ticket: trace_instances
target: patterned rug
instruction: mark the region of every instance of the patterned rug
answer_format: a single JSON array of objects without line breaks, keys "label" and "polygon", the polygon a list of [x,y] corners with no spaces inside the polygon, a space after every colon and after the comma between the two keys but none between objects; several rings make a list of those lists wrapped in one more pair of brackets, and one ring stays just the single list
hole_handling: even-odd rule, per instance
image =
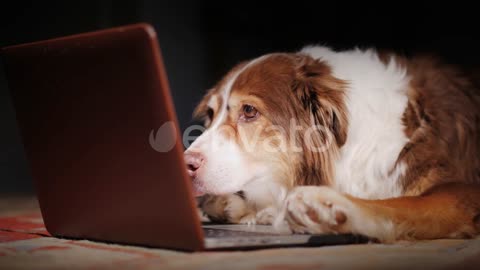
[{"label": "patterned rug", "polygon": [[374,244],[320,247],[314,248],[286,248],[249,251],[207,252],[188,253],[167,250],[108,244],[86,241],[76,241],[54,238],[46,230],[34,199],[16,198],[0,198],[0,269],[143,269],[261,269],[265,270],[306,269],[461,269],[480,269],[480,237],[472,240],[440,240],[416,242],[404,242],[388,245]]}]

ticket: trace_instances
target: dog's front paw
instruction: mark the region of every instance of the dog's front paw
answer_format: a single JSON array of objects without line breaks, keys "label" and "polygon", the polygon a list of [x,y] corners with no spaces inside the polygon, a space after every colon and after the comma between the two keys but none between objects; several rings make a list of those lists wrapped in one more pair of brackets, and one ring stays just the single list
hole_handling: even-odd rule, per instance
[{"label": "dog's front paw", "polygon": [[294,188],[287,197],[283,212],[285,220],[291,231],[298,233],[344,233],[351,232],[350,223],[350,214],[354,207],[352,203],[349,199],[330,188],[326,187],[310,186],[305,186]]},{"label": "dog's front paw", "polygon": [[256,224],[267,225],[272,225],[274,222],[276,215],[277,217],[278,212],[277,208],[272,207],[268,207],[261,210],[256,213]]},{"label": "dog's front paw", "polygon": [[277,212],[275,208],[271,207],[267,207],[257,212],[253,211],[252,211],[248,214],[240,218],[241,219],[237,222],[240,224],[255,225],[272,225],[275,218],[275,216]]},{"label": "dog's front paw", "polygon": [[250,224],[255,223],[255,214],[250,208],[244,198],[239,195],[235,194],[229,195],[223,195],[219,196],[211,195],[206,195],[200,206],[203,212],[207,215],[210,220],[214,222],[225,223],[237,223]]}]

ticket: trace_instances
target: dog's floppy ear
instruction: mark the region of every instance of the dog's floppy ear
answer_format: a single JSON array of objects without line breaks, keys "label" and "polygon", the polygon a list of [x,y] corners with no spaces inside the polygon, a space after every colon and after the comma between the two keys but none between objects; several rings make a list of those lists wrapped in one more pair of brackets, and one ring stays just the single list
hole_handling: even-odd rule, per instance
[{"label": "dog's floppy ear", "polygon": [[326,129],[331,132],[339,146],[345,143],[347,135],[347,115],[344,98],[346,82],[336,78],[332,75],[331,68],[324,62],[306,55],[301,54],[296,56],[295,77],[292,88],[304,109],[308,111],[314,121],[314,124],[322,126]]}]

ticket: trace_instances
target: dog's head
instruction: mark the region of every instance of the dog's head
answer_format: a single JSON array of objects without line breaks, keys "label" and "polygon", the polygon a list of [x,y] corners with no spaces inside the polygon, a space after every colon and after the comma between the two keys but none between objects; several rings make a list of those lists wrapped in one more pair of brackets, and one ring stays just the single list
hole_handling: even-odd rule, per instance
[{"label": "dog's head", "polygon": [[299,184],[316,184],[323,181],[328,181],[331,175],[333,158],[336,151],[346,140],[347,117],[344,100],[344,82],[334,77],[328,64],[304,54],[271,54],[237,65],[214,87],[208,92],[195,110],[195,116],[204,120],[206,131],[184,152],[189,174],[193,179],[197,194],[207,193],[222,194],[237,192],[252,182],[267,181],[275,181],[287,187]]}]

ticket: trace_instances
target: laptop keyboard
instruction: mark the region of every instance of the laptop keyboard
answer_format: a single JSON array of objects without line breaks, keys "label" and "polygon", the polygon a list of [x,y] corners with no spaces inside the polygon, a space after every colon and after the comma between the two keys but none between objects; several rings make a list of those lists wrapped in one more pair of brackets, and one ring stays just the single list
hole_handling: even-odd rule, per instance
[{"label": "laptop keyboard", "polygon": [[278,236],[278,234],[266,233],[257,232],[239,231],[222,229],[204,228],[203,227],[205,237],[208,238],[226,238],[241,237],[262,236]]}]

